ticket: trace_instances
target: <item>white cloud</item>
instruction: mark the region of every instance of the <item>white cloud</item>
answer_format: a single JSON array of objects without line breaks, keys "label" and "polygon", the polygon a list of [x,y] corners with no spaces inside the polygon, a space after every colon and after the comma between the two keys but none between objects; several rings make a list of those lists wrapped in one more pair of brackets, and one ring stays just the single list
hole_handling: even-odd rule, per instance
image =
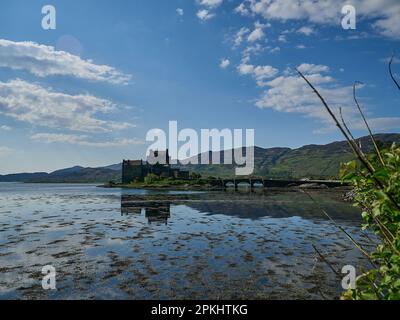
[{"label": "white cloud", "polygon": [[286,43],[287,42],[286,35],[282,34],[278,37],[278,41],[281,42]]},{"label": "white cloud", "polygon": [[212,8],[217,7],[222,4],[223,0],[198,0],[199,4],[204,6]]},{"label": "white cloud", "polygon": [[242,61],[247,62],[250,60],[252,54],[253,55],[258,55],[263,52],[266,48],[259,43],[255,43],[257,44],[251,45],[249,46],[244,49],[242,53]]},{"label": "white cloud", "polygon": [[236,34],[234,38],[234,47],[236,47],[240,46],[243,40],[244,40],[244,36],[250,32],[250,30],[248,28],[244,27],[242,27]]},{"label": "white cloud", "polygon": [[140,145],[145,143],[141,140],[135,139],[117,139],[113,141],[90,141],[87,135],[60,134],[48,133],[39,133],[31,136],[31,139],[35,141],[49,144],[52,143],[64,143],[88,147],[111,148],[116,147],[120,147],[130,145]]},{"label": "white cloud", "polygon": [[264,80],[275,76],[278,72],[278,70],[269,65],[261,66],[256,66],[249,64],[245,62],[242,62],[237,68],[239,74],[244,75],[250,75],[255,79],[258,86],[263,86],[264,84]]},{"label": "white cloud", "polygon": [[0,130],[6,131],[10,131],[12,128],[6,125],[1,125],[0,128]]},{"label": "white cloud", "polygon": [[[305,20],[314,23],[340,26],[341,12],[343,5],[348,4],[348,0],[326,0],[322,1],[308,0],[300,0],[296,1],[290,0],[250,0],[243,2],[240,12],[249,12],[256,15],[260,15],[266,19],[271,20],[273,19],[285,21],[290,20]],[[370,26],[383,36],[400,39],[400,24],[397,22],[400,21],[400,1],[396,0],[382,0],[378,1],[372,0],[353,0],[351,4],[356,8],[358,18],[370,19]]]},{"label": "white cloud", "polygon": [[220,6],[223,2],[223,0],[197,0],[197,3],[202,7],[196,14],[199,19],[203,21],[209,20],[210,19],[216,16],[216,14],[212,11],[216,8]]},{"label": "white cloud", "polygon": [[306,49],[306,46],[304,44],[300,44],[295,47],[298,49]]},{"label": "white cloud", "polygon": [[247,6],[243,3],[240,4],[240,5],[236,7],[234,11],[237,13],[242,14],[240,15],[246,16],[250,14],[250,10],[245,7]]},{"label": "white cloud", "polygon": [[102,99],[88,94],[73,95],[57,92],[43,87],[37,84],[29,83],[19,79],[6,82],[0,82],[0,114],[38,126],[43,126],[53,128],[62,128],[72,130],[91,132],[107,132],[124,129],[130,127],[129,123],[102,120],[98,118],[98,114],[105,114],[116,110],[117,106],[109,100]]},{"label": "white cloud", "polygon": [[[308,85],[294,71],[286,70],[284,74],[279,76],[272,80],[264,83],[267,88],[255,104],[260,108],[266,108],[281,112],[302,114],[320,121],[326,125],[323,128],[316,131],[317,133],[327,132],[335,129],[334,123],[316,95],[312,91]],[[341,86],[335,79],[328,75],[321,74],[329,71],[329,67],[321,65],[303,63],[303,64],[297,67],[307,74],[308,79],[320,92],[331,108],[339,119],[339,107],[341,107],[346,122],[349,127],[354,130],[366,130],[363,122],[354,104],[352,92],[352,86]],[[370,115],[368,120],[371,126],[375,130],[387,130],[400,128],[400,118],[377,118]]]},{"label": "white cloud", "polygon": [[324,72],[329,72],[329,67],[324,65],[318,65],[312,64],[304,63],[297,67],[298,70],[304,74],[312,74]]},{"label": "white cloud", "polygon": [[264,28],[272,26],[268,23],[269,24],[263,24],[258,21],[253,25],[255,26],[254,30],[250,33],[247,39],[249,42],[253,42],[258,41],[264,38],[265,35],[263,30]]},{"label": "white cloud", "polygon": [[265,79],[275,76],[278,72],[279,71],[271,66],[256,66],[254,69],[254,73],[256,80],[261,81]]},{"label": "white cloud", "polygon": [[34,42],[17,42],[0,39],[0,67],[10,68],[16,70],[26,70],[38,77],[43,77],[59,75],[62,76],[70,76],[83,79],[95,81],[104,81],[113,84],[126,84],[130,81],[131,76],[120,72],[114,68],[106,65],[101,65],[95,64],[90,60],[83,60],[78,56],[62,51],[57,51],[54,47],[50,46],[41,45]]},{"label": "white cloud", "polygon": [[184,10],[181,8],[177,8],[176,11],[178,15],[183,16],[184,14]]},{"label": "white cloud", "polygon": [[208,20],[216,16],[215,15],[215,14],[206,9],[201,9],[203,10],[199,10],[196,15],[197,15],[198,18],[204,21]]},{"label": "white cloud", "polygon": [[[331,124],[331,120],[319,100],[304,81],[297,74],[287,74],[289,75],[280,76],[265,84],[269,87],[255,104],[260,108],[268,108],[282,112],[292,112],[301,113],[307,116],[321,120],[326,123]],[[354,116],[353,111],[354,111],[352,99],[352,87],[345,87],[335,86],[334,79],[328,76],[323,76],[320,74],[311,74],[306,76],[320,91],[327,101],[333,108],[342,107],[347,118],[348,118],[350,113],[352,119]]]},{"label": "white cloud", "polygon": [[221,59],[220,65],[219,65],[221,69],[226,69],[230,64],[230,60],[226,58],[222,58],[224,59]]},{"label": "white cloud", "polygon": [[277,47],[272,48],[268,51],[271,53],[275,53],[280,52],[281,48],[280,50],[280,47],[277,46]]},{"label": "white cloud", "polygon": [[254,66],[246,63],[242,63],[238,66],[238,70],[239,74],[244,75],[248,75],[252,74],[254,70]]},{"label": "white cloud", "polygon": [[312,28],[308,26],[304,26],[300,28],[297,31],[297,33],[299,33],[303,34],[307,36],[309,36],[314,33],[314,32],[313,28]]},{"label": "white cloud", "polygon": [[260,28],[256,28],[250,33],[247,39],[250,42],[254,42],[262,39],[264,36],[265,35],[262,29]]}]

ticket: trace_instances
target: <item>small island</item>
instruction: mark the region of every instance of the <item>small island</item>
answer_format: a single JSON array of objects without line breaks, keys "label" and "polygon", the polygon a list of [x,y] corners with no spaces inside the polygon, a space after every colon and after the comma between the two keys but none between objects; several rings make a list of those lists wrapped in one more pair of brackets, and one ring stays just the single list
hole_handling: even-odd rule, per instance
[{"label": "small island", "polygon": [[186,179],[170,177],[162,177],[157,175],[153,173],[149,173],[147,176],[142,179],[135,179],[129,183],[116,183],[111,181],[104,185],[104,187],[113,188],[157,189],[165,189],[188,190],[219,190],[223,189],[220,182],[222,180],[214,177],[202,178],[200,174],[195,173],[191,173],[189,178]]}]

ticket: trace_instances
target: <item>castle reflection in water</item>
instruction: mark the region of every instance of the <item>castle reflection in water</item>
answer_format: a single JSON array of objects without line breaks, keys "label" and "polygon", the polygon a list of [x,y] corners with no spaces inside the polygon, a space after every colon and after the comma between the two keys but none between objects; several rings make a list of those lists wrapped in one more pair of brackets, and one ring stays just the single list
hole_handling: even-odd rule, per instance
[{"label": "castle reflection in water", "polygon": [[170,217],[170,202],[147,201],[143,202],[137,201],[134,196],[126,195],[121,195],[121,216],[135,214],[141,215],[143,211],[149,224],[155,223],[156,224],[167,224]]},{"label": "castle reflection in water", "polygon": [[233,216],[238,218],[256,220],[266,217],[273,218],[289,218],[295,216],[313,220],[327,219],[327,217],[321,213],[321,206],[333,215],[334,215],[336,220],[359,220],[360,216],[357,208],[349,207],[347,203],[333,199],[327,199],[323,201],[318,205],[304,196],[302,193],[293,193],[281,195],[271,195],[267,196],[263,194],[247,193],[241,194],[236,192],[231,196],[226,192],[221,193],[204,193],[185,195],[186,194],[170,196],[166,195],[148,196],[133,195],[125,194],[121,195],[121,215],[125,216],[132,215],[144,215],[147,219],[148,223],[163,224],[167,225],[171,217],[171,206],[184,205],[199,212],[209,215],[220,215]]}]

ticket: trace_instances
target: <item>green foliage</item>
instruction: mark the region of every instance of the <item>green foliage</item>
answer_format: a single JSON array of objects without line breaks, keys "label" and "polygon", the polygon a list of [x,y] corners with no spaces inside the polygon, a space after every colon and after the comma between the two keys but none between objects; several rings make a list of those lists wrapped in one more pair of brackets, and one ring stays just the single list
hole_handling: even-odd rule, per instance
[{"label": "green foliage", "polygon": [[190,179],[194,180],[198,180],[201,179],[201,174],[195,172],[191,172],[193,173],[190,173]]},{"label": "green foliage", "polygon": [[159,181],[162,179],[160,177],[152,173],[150,173],[144,178],[144,182],[147,184],[151,184]]},{"label": "green foliage", "polygon": [[362,215],[364,222],[363,228],[373,231],[381,240],[374,252],[370,253],[371,260],[376,267],[366,272],[357,278],[357,284],[356,289],[347,291],[344,295],[343,299],[381,299],[396,300],[400,299],[400,174],[400,147],[393,144],[391,149],[381,151],[384,165],[379,162],[376,155],[371,155],[368,159],[375,169],[372,173],[355,161],[348,162],[342,166],[340,174],[343,181],[351,182],[355,190],[355,205],[359,206],[363,211]]},{"label": "green foliage", "polygon": [[202,179],[200,174],[195,173],[191,174],[191,180],[182,179],[171,177],[161,177],[154,174],[150,172],[142,181],[139,179],[135,179],[129,186],[139,188],[149,187],[162,188],[174,186],[184,186],[182,187],[189,186],[206,186],[211,185],[218,179],[211,176],[205,179]]},{"label": "green foliage", "polygon": [[136,178],[130,183],[133,184],[139,183],[144,181],[144,179]]}]

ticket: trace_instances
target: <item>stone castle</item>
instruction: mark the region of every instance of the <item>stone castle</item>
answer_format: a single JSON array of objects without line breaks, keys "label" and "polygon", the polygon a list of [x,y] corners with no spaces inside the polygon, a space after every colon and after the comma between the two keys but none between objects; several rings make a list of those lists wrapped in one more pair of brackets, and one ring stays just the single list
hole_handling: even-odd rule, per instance
[{"label": "stone castle", "polygon": [[160,177],[167,178],[185,179],[189,179],[189,171],[183,171],[177,168],[172,168],[170,164],[170,158],[168,149],[165,151],[151,151],[146,161],[142,160],[123,160],[122,165],[122,184],[128,184],[136,180],[142,181],[149,173],[154,174]]}]

